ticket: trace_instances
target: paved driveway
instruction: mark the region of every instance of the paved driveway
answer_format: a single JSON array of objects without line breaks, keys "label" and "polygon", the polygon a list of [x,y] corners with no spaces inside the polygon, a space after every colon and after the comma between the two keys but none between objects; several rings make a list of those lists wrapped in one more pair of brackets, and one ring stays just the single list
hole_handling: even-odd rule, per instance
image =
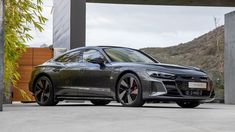
[{"label": "paved driveway", "polygon": [[60,104],[59,106],[51,107],[40,107],[35,104],[20,104],[4,105],[4,112],[0,112],[0,132],[133,132],[204,132],[235,132],[235,105],[211,104],[204,104],[195,109],[183,109],[174,104],[148,104],[140,108],[130,108],[122,107],[118,104],[114,103],[108,106],[103,107],[94,106],[88,103],[83,104]]}]

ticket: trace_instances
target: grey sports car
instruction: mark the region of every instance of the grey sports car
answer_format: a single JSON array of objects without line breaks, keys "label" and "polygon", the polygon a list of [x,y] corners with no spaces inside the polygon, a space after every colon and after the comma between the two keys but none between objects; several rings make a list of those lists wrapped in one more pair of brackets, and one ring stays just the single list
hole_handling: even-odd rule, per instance
[{"label": "grey sports car", "polygon": [[36,67],[32,73],[31,80],[29,84],[29,90],[34,94],[37,104],[44,106],[49,106],[56,105],[59,101],[68,100],[90,100],[95,105],[106,105],[115,100],[125,106],[129,106],[133,107],[142,106],[147,101],[173,101],[183,108],[194,108],[204,102],[213,100],[215,95],[212,86],[212,82],[206,73],[198,68],[181,66],[175,65],[163,64],[141,51],[134,49],[121,47],[101,46],[95,47],[83,47],[69,51],[56,58],[54,58]]}]

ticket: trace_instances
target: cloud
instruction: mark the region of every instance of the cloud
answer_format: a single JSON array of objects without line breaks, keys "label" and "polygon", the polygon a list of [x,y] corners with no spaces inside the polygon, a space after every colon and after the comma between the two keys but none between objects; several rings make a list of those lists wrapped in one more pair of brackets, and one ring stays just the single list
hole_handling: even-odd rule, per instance
[{"label": "cloud", "polygon": [[135,48],[150,47],[163,47],[170,46],[189,41],[215,28],[213,18],[218,17],[221,26],[224,22],[224,14],[234,10],[234,8],[208,7],[200,7],[158,6],[125,5],[95,4],[88,4],[87,9],[87,45],[114,45],[127,46]]},{"label": "cloud", "polygon": [[93,30],[89,30],[88,29],[87,34],[89,34],[87,41],[87,44],[95,46],[96,45],[106,45],[125,46],[134,48],[153,47],[163,47],[170,46],[181,43],[187,42],[187,41],[192,39],[204,33],[206,32],[189,32],[185,31],[181,32],[182,31],[176,32],[166,32],[158,33],[148,32],[150,33],[143,32],[139,32],[119,31],[114,31],[110,34],[110,30],[100,30],[97,33],[95,29]]}]

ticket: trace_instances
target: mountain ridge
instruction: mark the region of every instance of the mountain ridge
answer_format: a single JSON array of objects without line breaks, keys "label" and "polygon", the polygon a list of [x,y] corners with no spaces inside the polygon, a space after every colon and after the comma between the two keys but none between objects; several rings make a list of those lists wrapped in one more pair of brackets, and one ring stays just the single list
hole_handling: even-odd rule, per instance
[{"label": "mountain ridge", "polygon": [[187,66],[192,66],[197,67],[207,72],[208,74],[212,79],[215,85],[214,85],[217,93],[219,97],[223,97],[224,77],[223,78],[224,68],[224,26],[221,26],[217,28],[190,41],[186,43],[182,43],[175,46],[168,47],[162,48],[154,48],[154,47],[139,49],[142,51],[150,55],[154,58],[158,60],[163,63],[166,63]]}]

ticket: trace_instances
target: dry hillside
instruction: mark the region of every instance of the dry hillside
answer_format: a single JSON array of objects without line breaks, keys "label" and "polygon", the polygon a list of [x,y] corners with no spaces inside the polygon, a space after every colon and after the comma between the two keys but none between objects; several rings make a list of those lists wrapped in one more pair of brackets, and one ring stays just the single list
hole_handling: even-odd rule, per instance
[{"label": "dry hillside", "polygon": [[223,79],[224,47],[224,26],[221,26],[193,40],[189,42],[170,47],[164,48],[148,48],[140,49],[146,53],[150,54],[150,55],[158,60],[163,63],[179,64],[180,65],[193,66],[198,67],[204,70],[209,73],[209,74],[213,80],[216,89],[217,97],[222,98],[223,96]]}]

